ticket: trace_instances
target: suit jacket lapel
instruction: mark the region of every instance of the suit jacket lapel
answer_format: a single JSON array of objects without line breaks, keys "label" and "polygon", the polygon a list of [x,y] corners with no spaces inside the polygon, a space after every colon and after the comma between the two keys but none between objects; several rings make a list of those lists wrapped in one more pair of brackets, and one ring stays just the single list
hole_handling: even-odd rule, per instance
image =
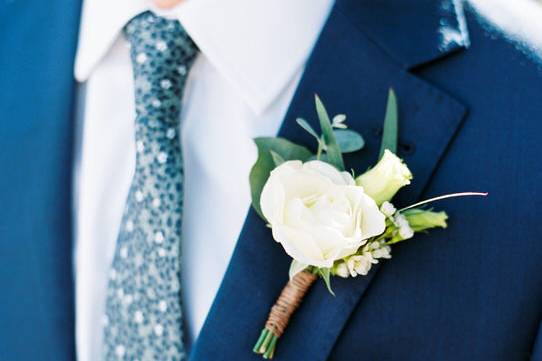
[{"label": "suit jacket lapel", "polygon": [[[314,50],[279,134],[301,144],[312,145],[314,140],[295,124],[295,117],[302,117],[310,121],[317,128],[313,97],[315,91],[322,97],[330,113],[347,113],[347,124],[364,135],[367,144],[363,151],[345,157],[346,166],[361,172],[376,161],[388,87],[392,87],[396,90],[400,104],[400,155],[404,157],[416,178],[411,187],[399,196],[398,203],[413,201],[418,198],[462,120],[466,110],[459,102],[406,71],[404,65],[417,65],[423,57],[417,55],[415,64],[410,61],[398,62],[384,49],[357,28],[353,19],[345,14],[353,13],[349,3],[338,3],[333,10]],[[262,220],[251,210],[247,218],[229,267],[191,356],[191,360],[258,360],[251,350],[267,317],[270,308],[286,282],[290,260],[279,245],[273,241],[271,233]],[[314,286],[293,318],[286,332],[279,342],[275,356],[276,360],[307,360],[320,361],[326,359],[345,323],[377,272],[377,266],[368,276],[345,280],[333,279],[333,286],[336,297],[330,295],[320,281]]]},{"label": "suit jacket lapel", "polygon": [[73,129],[73,109],[74,91],[73,66],[77,40],[80,2],[65,0],[46,2],[29,0],[24,2],[10,1],[0,3],[0,85],[3,93],[0,97],[0,204],[0,260],[3,270],[0,274],[0,289],[5,290],[0,315],[2,322],[0,359],[41,359],[70,360],[75,358],[74,316],[72,258],[73,251],[71,218],[72,204],[71,200]]}]

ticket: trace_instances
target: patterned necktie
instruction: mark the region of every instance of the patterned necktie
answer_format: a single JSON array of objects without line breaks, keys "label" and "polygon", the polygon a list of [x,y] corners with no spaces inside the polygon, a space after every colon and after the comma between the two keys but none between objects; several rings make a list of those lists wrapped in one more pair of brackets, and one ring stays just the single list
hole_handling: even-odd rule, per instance
[{"label": "patterned necktie", "polygon": [[182,360],[186,357],[183,341],[180,289],[180,238],[182,214],[182,158],[178,125],[183,91],[188,71],[197,53],[196,47],[178,21],[161,18],[146,11],[133,19],[124,27],[124,34],[131,45],[131,56],[135,85],[136,119],[135,123],[136,161],[135,172],[126,202],[107,289],[106,312],[104,319],[104,360]]}]

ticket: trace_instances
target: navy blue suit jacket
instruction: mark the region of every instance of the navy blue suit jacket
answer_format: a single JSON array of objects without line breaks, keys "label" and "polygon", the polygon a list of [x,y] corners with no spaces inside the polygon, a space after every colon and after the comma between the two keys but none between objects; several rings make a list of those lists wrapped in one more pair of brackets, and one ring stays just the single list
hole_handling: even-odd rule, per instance
[{"label": "navy blue suit jacket", "polygon": [[[442,193],[469,190],[489,191],[488,199],[460,199],[438,204],[450,214],[449,229],[420,236],[394,249],[394,258],[373,269],[367,277],[334,281],[335,298],[329,295],[321,282],[314,286],[278,345],[275,360],[398,360],[489,361],[542,360],[542,224],[541,220],[542,146],[542,70],[537,60],[519,51],[501,36],[488,33],[471,8],[462,9],[459,1],[413,0],[338,0],[314,49],[281,130],[281,134],[305,145],[313,142],[294,122],[299,115],[314,122],[313,93],[318,92],[332,113],[347,113],[350,126],[365,135],[366,150],[346,157],[347,168],[364,169],[376,160],[387,91],[392,86],[397,92],[400,109],[400,153],[415,174],[414,183],[398,195],[399,205]],[[71,198],[74,97],[73,65],[81,4],[73,0],[3,0],[0,5],[0,360],[75,360]],[[229,360],[258,360],[251,350],[272,304],[286,280],[289,260],[260,219],[250,211],[231,262],[202,332],[192,349],[190,361]]]}]

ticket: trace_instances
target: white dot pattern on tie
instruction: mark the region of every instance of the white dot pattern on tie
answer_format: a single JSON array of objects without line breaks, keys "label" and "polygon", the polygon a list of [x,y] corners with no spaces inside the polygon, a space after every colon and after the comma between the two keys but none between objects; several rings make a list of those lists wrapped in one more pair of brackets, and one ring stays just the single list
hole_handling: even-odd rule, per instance
[{"label": "white dot pattern on tie", "polygon": [[182,360],[186,358],[183,342],[180,284],[180,250],[183,190],[182,155],[177,123],[180,115],[181,101],[187,73],[197,54],[197,48],[178,21],[161,18],[149,12],[144,12],[133,19],[124,27],[124,34],[130,43],[135,86],[136,128],[136,168],[126,203],[111,270],[107,294],[104,328],[104,360]]}]

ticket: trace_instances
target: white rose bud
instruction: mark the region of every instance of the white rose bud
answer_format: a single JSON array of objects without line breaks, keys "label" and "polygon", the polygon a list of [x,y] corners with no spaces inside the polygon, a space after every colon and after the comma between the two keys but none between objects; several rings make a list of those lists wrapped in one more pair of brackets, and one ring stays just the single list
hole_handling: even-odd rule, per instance
[{"label": "white rose bud", "polygon": [[287,161],[273,170],[263,189],[260,202],[263,214],[271,226],[274,239],[282,245],[288,255],[298,262],[312,266],[330,268],[335,261],[353,254],[370,238],[382,234],[385,229],[385,218],[372,198],[365,194],[363,188],[356,185],[354,180],[348,172],[341,172],[327,163],[320,161],[312,161],[305,163],[298,161]]},{"label": "white rose bud", "polygon": [[414,209],[405,211],[405,216],[408,221],[409,225],[417,232],[437,227],[446,228],[448,216],[445,212],[435,212],[427,210],[417,209]]},{"label": "white rose bud", "polygon": [[357,178],[356,183],[364,188],[365,192],[374,199],[377,204],[381,204],[392,199],[399,189],[406,185],[410,184],[410,180],[412,179],[412,175],[408,167],[404,164],[402,160],[389,150],[385,150],[384,154],[380,161],[372,168]]}]

